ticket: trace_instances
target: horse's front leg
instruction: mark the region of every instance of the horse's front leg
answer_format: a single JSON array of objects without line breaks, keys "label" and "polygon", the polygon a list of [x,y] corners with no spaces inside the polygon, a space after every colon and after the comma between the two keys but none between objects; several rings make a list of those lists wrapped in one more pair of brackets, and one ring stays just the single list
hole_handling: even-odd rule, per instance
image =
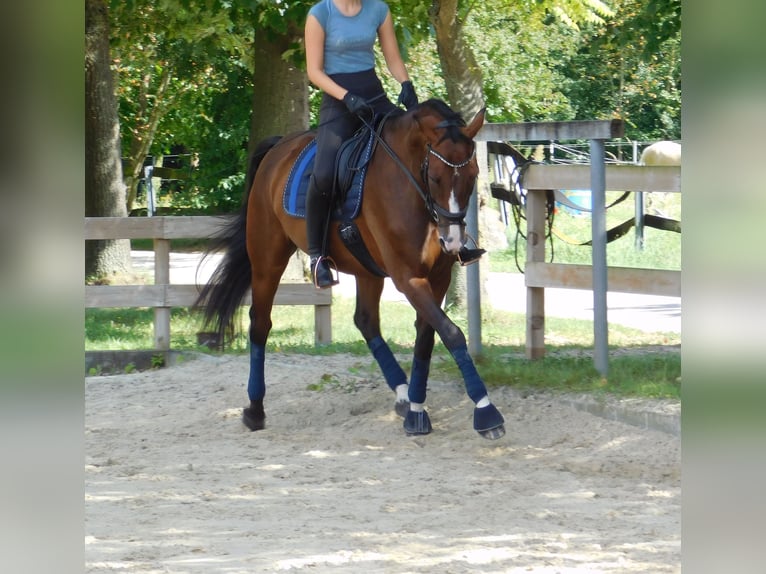
[{"label": "horse's front leg", "polygon": [[434,329],[418,314],[416,320],[416,338],[410,377],[409,394],[410,407],[405,417],[404,424],[405,432],[409,435],[419,435],[431,433],[432,426],[427,412],[424,407],[427,391],[427,382],[430,369],[431,358],[434,345]]},{"label": "horse's front leg", "polygon": [[382,278],[371,276],[356,277],[357,286],[356,305],[354,317],[354,323],[361,333],[378,364],[387,383],[396,395],[394,409],[403,418],[409,409],[407,376],[394,356],[390,348],[381,335],[379,305],[384,283]]},{"label": "horse's front leg", "polygon": [[476,368],[472,359],[468,353],[465,336],[457,325],[451,321],[435,299],[429,281],[423,278],[413,278],[408,281],[406,295],[419,314],[438,334],[460,369],[469,398],[475,403],[474,418],[474,429],[487,439],[497,439],[505,434],[504,419],[495,406],[491,403],[487,389]]}]

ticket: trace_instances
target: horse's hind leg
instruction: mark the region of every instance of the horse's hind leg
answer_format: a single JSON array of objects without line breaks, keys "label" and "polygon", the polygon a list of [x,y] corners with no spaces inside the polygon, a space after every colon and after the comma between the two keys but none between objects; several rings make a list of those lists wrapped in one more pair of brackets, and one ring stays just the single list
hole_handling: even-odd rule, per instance
[{"label": "horse's hind leg", "polygon": [[[250,349],[250,368],[247,391],[250,405],[243,410],[242,422],[252,431],[265,429],[265,413],[263,404],[265,395],[265,346],[272,326],[271,315],[274,300],[283,273],[295,248],[287,236],[280,233],[278,237],[270,236],[268,243],[257,241],[248,244],[257,246],[257,252],[251,251],[250,255],[252,274],[251,282],[252,288],[252,303],[249,311],[250,323],[249,333]],[[268,245],[268,249],[264,249],[263,245]]]},{"label": "horse's hind leg", "polygon": [[405,416],[409,409],[407,398],[407,379],[406,375],[393,354],[390,348],[381,335],[379,305],[384,283],[383,278],[373,277],[357,277],[357,284],[356,307],[354,317],[354,323],[361,333],[376,360],[389,387],[396,393],[395,410],[400,416]]}]

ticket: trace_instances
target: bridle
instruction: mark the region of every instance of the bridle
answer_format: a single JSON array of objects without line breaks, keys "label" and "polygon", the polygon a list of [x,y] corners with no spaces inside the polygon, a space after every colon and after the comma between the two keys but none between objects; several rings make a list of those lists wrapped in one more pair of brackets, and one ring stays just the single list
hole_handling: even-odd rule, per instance
[{"label": "bridle", "polygon": [[[428,211],[434,222],[439,225],[440,219],[445,220],[450,224],[464,227],[467,208],[456,212],[449,211],[440,206],[434,199],[430,189],[428,172],[429,168],[429,159],[431,154],[449,167],[453,168],[453,179],[457,178],[459,169],[468,165],[474,158],[476,154],[476,146],[473,142],[473,149],[469,157],[460,163],[453,163],[431,147],[430,141],[427,145],[427,152],[421,164],[421,179],[425,185],[425,191],[421,186],[407,167],[381,135],[383,127],[388,117],[386,114],[376,130],[363,118],[361,119],[374,134],[377,141],[404,173],[423,200]],[[460,127],[460,124],[455,120],[445,120],[436,125],[436,128]]]},{"label": "bridle", "polygon": [[[430,142],[427,145],[427,153],[421,165],[421,177],[426,186],[425,192],[421,194],[424,198],[428,209],[437,224],[441,218],[452,224],[464,226],[467,207],[465,209],[455,212],[450,211],[443,208],[434,200],[430,188],[430,179],[428,175],[429,167],[429,158],[431,154],[449,167],[453,168],[453,180],[457,179],[459,175],[458,170],[466,166],[472,161],[476,154],[476,147],[474,143],[472,152],[468,158],[461,162],[457,163],[451,162],[432,148]],[[446,122],[442,122],[438,127]]]}]

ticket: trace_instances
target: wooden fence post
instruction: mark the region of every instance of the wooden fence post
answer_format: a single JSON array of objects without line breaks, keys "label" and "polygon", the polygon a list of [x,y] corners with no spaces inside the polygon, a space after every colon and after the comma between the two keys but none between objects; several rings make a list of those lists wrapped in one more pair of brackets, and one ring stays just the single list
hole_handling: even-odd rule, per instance
[{"label": "wooden fence post", "polygon": [[[531,359],[538,359],[545,356],[545,287],[526,286],[526,358]],[[526,257],[526,263],[545,262],[545,225],[546,197],[544,191],[528,191],[527,196],[526,210],[527,220],[527,234]]]},{"label": "wooden fence post", "polygon": [[323,305],[314,305],[315,325],[315,345],[324,345],[332,342],[331,304],[325,304]]},{"label": "wooden fence post", "polygon": [[[155,285],[164,285],[166,286],[170,284],[170,239],[159,239],[153,238],[155,263],[154,278]],[[154,307],[154,343],[156,349],[166,351],[170,349],[170,317],[171,311],[170,307]]]}]

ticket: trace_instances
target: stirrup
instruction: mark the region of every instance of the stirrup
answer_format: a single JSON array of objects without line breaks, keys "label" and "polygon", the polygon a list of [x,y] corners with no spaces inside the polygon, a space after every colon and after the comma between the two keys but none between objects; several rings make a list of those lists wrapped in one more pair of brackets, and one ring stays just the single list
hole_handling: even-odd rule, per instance
[{"label": "stirrup", "polygon": [[470,249],[464,246],[459,250],[457,257],[461,266],[466,266],[477,262],[486,251],[485,249],[479,248],[477,242],[470,235],[466,235],[473,243],[477,247],[474,249]]},{"label": "stirrup", "polygon": [[[312,281],[316,289],[325,289],[339,284],[337,266],[333,259],[328,256],[323,255],[316,257],[316,261],[312,256],[311,270]],[[317,270],[319,266],[326,263],[327,265],[327,270],[330,275],[330,284],[319,286],[317,278]]]}]

